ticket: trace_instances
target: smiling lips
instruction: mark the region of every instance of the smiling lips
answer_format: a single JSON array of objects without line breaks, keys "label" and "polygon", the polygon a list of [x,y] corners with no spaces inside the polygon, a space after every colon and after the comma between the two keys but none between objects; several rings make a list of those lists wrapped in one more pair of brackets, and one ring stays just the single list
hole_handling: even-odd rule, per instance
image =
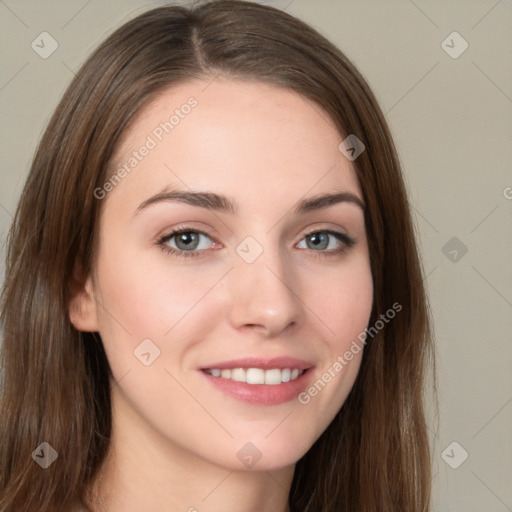
[{"label": "smiling lips", "polygon": [[215,387],[235,398],[246,402],[267,405],[274,405],[286,402],[294,398],[306,387],[313,364],[302,360],[286,357],[278,357],[280,358],[266,359],[248,358],[213,364],[209,367],[201,368],[202,372]]}]

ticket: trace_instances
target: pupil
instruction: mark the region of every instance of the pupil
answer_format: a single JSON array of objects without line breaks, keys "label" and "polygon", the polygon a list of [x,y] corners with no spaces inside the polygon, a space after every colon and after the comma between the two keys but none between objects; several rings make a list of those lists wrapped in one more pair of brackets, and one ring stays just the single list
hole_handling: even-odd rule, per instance
[{"label": "pupil", "polygon": [[322,248],[325,248],[325,243],[327,239],[327,237],[322,233],[316,233],[312,235],[310,239],[313,245],[314,245],[318,248],[320,246],[322,246]]},{"label": "pupil", "polygon": [[197,234],[189,232],[184,232],[186,233],[181,233],[181,234],[178,239],[178,244],[183,244],[185,248],[190,248],[192,244],[193,246],[195,241],[196,243],[197,241]]}]

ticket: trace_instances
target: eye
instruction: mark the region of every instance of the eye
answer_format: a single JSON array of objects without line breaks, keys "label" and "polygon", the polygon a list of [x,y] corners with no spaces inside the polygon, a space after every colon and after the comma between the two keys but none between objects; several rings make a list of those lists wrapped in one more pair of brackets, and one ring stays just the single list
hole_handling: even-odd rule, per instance
[{"label": "eye", "polygon": [[[180,257],[200,257],[207,249],[216,247],[217,245],[208,234],[200,230],[184,227],[173,231],[160,238],[157,243],[165,253],[171,254]],[[317,230],[307,234],[296,247],[300,249],[308,249],[317,253],[316,256],[333,256],[338,255],[344,252],[355,244],[356,240],[344,233],[333,230]]]},{"label": "eye", "polygon": [[296,247],[303,249],[304,248],[313,250],[323,255],[328,256],[342,253],[355,244],[356,240],[344,233],[332,230],[319,230],[307,234]]},{"label": "eye", "polygon": [[[216,245],[207,234],[197,229],[183,228],[175,230],[161,238],[157,243],[164,252],[184,257],[196,257],[201,255],[199,253]],[[204,240],[205,239],[210,240],[210,243]]]}]

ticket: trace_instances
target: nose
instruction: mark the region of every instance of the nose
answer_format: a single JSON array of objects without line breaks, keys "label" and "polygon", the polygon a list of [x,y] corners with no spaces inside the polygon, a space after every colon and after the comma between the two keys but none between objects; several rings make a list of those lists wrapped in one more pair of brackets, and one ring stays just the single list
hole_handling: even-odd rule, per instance
[{"label": "nose", "polygon": [[252,329],[260,332],[267,338],[275,337],[287,329],[297,328],[304,318],[303,303],[299,295],[299,283],[296,277],[280,256],[277,251],[272,255],[265,251],[255,262],[248,263],[237,256],[235,267],[230,279],[231,309],[230,313],[232,325],[237,329]]}]

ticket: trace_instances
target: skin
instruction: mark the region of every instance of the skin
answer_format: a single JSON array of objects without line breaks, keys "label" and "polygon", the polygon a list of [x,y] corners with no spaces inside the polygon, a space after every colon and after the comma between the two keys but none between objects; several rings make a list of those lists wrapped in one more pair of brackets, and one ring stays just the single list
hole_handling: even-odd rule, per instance
[{"label": "skin", "polygon": [[[363,199],[352,163],[337,150],[342,138],[321,107],[290,90],[262,83],[236,81],[220,77],[212,81],[195,81],[167,90],[146,107],[127,131],[115,155],[115,165],[122,165],[159,125],[192,96],[199,102],[103,200],[99,229],[99,244],[93,275],[75,274],[77,291],[70,305],[70,320],[79,331],[99,331],[116,381],[112,386],[113,434],[110,454],[84,501],[91,511],[258,511],[287,512],[287,502],[295,465],[328,426],[344,402],[357,376],[362,356],[361,350],[307,405],[296,400],[273,406],[247,404],[227,395],[210,384],[198,368],[222,361],[251,356],[268,358],[285,355],[313,362],[311,382],[318,380],[367,326],[371,312],[373,288],[363,210],[354,202],[344,202],[300,215],[292,211],[297,201],[320,194],[344,191]],[[178,202],[162,201],[136,212],[139,205],[165,188],[216,192],[230,197],[238,203],[238,213],[219,212]],[[195,252],[201,256],[185,258],[165,253],[157,242],[162,236],[182,226],[207,232]],[[331,251],[345,244],[330,235],[328,249],[317,249],[306,234],[327,229],[346,233],[357,241],[340,254]],[[147,338],[160,349],[160,356],[147,367],[134,356],[134,349]],[[248,235],[254,238],[264,251],[253,263],[247,263],[235,250]],[[249,441],[261,452],[261,459],[250,470],[243,465],[236,454]],[[167,243],[176,249],[176,238]]]}]

